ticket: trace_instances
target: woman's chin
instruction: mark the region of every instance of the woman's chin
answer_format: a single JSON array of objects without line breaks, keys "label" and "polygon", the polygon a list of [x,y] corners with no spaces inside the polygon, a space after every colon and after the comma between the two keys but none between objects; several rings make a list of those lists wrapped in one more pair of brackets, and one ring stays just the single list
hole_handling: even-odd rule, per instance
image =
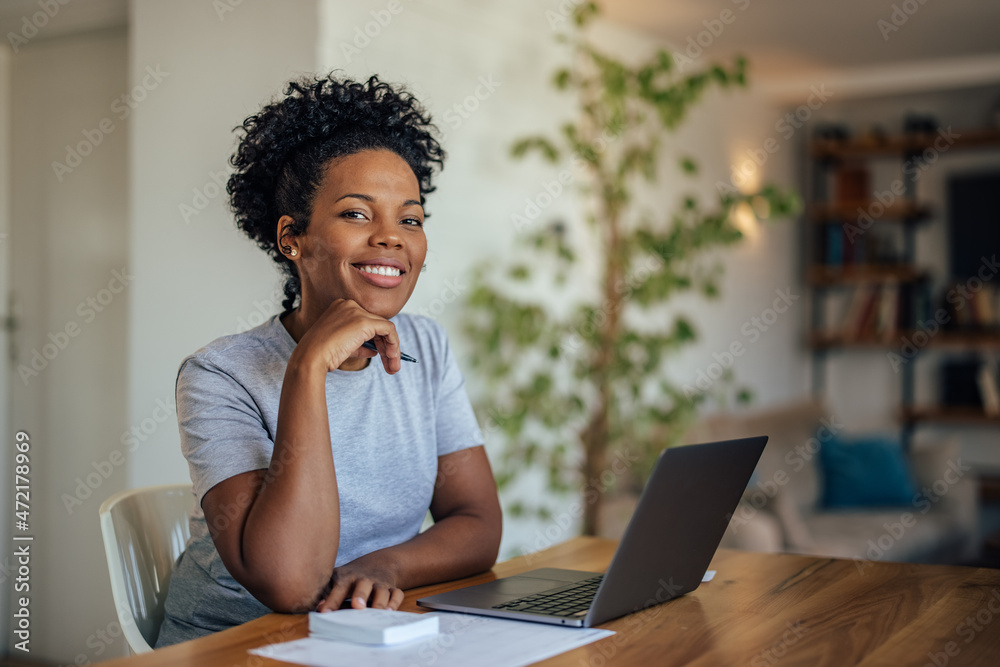
[{"label": "woman's chin", "polygon": [[400,287],[392,290],[379,290],[375,291],[365,290],[361,293],[356,295],[354,299],[365,310],[375,315],[389,319],[396,316],[406,306],[413,288],[404,292]]},{"label": "woman's chin", "polygon": [[366,311],[373,314],[386,319],[390,319],[394,317],[402,310],[405,305],[405,300],[401,303],[396,299],[371,299],[359,298],[355,301]]}]

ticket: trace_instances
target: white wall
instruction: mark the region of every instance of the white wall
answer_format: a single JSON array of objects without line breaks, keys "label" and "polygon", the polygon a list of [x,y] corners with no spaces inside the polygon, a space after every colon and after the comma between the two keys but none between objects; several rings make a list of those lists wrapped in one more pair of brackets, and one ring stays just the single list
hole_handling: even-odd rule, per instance
[{"label": "white wall", "polygon": [[[15,170],[12,177],[12,276],[22,304],[19,363],[30,365],[31,356],[73,322],[80,329],[39,375],[22,384],[15,368],[13,386],[14,427],[32,434],[32,524],[36,537],[32,567],[32,658],[70,663],[101,660],[125,654],[111,597],[96,513],[101,501],[121,488],[188,478],[172,416],[158,406],[172,403],[174,376],[181,357],[217,336],[235,330],[237,319],[253,312],[253,300],[269,294],[275,274],[251,244],[238,238],[218,196],[187,225],[177,210],[209,182],[209,173],[224,170],[232,145],[232,128],[292,74],[312,68],[315,57],[315,21],[311,2],[261,4],[218,16],[210,3],[134,3],[131,29],[34,41],[13,59],[12,96]],[[65,145],[88,141],[84,131],[91,133],[93,150],[60,182],[50,163],[66,160]],[[122,434],[138,428],[141,446],[129,453]],[[128,284],[106,290],[118,271]],[[77,304],[95,298],[100,312]],[[107,134],[93,134],[104,120]]]},{"label": "white wall", "polygon": [[[115,273],[127,265],[127,202],[126,198],[127,122],[116,115],[111,104],[125,90],[127,41],[123,29],[34,41],[11,58],[12,149],[11,200],[11,282],[20,302],[17,363],[11,368],[12,428],[31,435],[31,582],[31,658],[72,661],[79,655],[107,657],[114,649],[94,635],[107,629],[115,619],[98,522],[100,499],[124,487],[126,479],[107,460],[126,422],[125,359],[127,302],[107,288]],[[86,154],[70,173],[55,174],[52,162],[67,162],[67,144]],[[39,374],[21,377],[22,368],[30,368],[36,351],[49,357]],[[86,299],[100,300],[94,308]]]},{"label": "white wall", "polygon": [[[215,338],[237,331],[240,320],[272,314],[274,298],[278,275],[270,260],[235,228],[223,188],[235,142],[234,128],[281,89],[285,81],[315,69],[317,25],[314,0],[219,3],[186,0],[171,3],[135,1],[131,5],[131,76],[138,81],[149,66],[166,73],[164,80],[135,111],[132,128],[131,171],[130,260],[137,278],[130,294],[129,347],[129,422],[142,441],[129,458],[128,486],[190,480],[187,466],[180,452],[176,421],[172,412],[175,376],[181,360]],[[198,212],[185,220],[181,204]],[[216,13],[219,6],[233,10]]]}]

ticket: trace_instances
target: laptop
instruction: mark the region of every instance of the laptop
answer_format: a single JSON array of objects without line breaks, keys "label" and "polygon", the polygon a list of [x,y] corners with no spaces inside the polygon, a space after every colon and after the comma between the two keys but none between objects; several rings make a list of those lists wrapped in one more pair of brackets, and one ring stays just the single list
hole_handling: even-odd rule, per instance
[{"label": "laptop", "polygon": [[419,599],[417,604],[426,608],[577,627],[590,627],[684,595],[699,586],[767,442],[766,435],[711,443],[668,448],[661,453],[610,564],[605,574],[550,568],[537,569],[518,575]]}]

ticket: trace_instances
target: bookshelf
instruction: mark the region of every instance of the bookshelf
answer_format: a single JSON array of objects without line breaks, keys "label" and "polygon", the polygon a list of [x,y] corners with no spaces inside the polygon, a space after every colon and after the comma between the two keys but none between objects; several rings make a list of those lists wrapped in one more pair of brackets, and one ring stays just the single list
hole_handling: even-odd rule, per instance
[{"label": "bookshelf", "polygon": [[[983,399],[984,405],[949,405],[939,400],[946,392],[941,381],[937,404],[917,405],[914,399],[914,366],[932,350],[941,358],[981,355],[1000,359],[1000,304],[994,305],[993,296],[978,295],[942,318],[943,299],[935,293],[934,282],[948,279],[916,263],[916,236],[925,224],[947,224],[942,211],[916,197],[916,182],[944,150],[1000,150],[1000,129],[947,131],[853,138],[813,138],[808,147],[812,187],[804,218],[806,243],[808,247],[805,280],[812,294],[808,345],[812,353],[812,389],[815,396],[825,392],[826,368],[832,356],[880,350],[905,362],[897,365],[901,386],[901,399],[897,417],[904,443],[908,444],[914,429],[925,423],[987,427],[1000,426],[1000,409],[996,404],[997,366],[987,365],[977,378]],[[872,173],[886,174],[886,161],[895,178],[874,188]],[[1000,296],[998,285],[987,285],[986,294]]]}]

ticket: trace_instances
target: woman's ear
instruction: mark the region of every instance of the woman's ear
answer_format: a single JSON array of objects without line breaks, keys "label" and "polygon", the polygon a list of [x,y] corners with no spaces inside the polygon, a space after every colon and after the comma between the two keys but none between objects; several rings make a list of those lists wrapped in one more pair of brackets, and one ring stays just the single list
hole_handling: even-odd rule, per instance
[{"label": "woman's ear", "polygon": [[297,236],[294,232],[295,220],[290,216],[284,215],[279,218],[277,225],[277,239],[279,252],[288,258],[293,260],[299,256],[299,252]]}]

